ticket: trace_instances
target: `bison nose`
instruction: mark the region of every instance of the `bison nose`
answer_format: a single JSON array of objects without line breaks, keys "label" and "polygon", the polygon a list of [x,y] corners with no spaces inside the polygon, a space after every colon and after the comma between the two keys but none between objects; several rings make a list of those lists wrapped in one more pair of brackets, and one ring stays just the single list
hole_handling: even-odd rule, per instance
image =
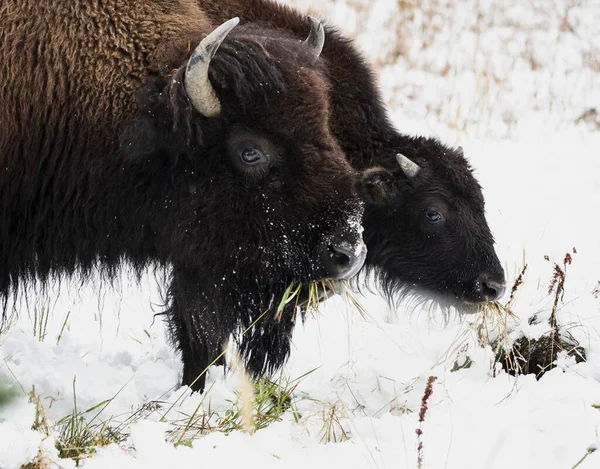
[{"label": "bison nose", "polygon": [[493,301],[497,300],[502,297],[506,290],[506,285],[504,281],[499,281],[491,279],[487,275],[482,275],[478,280],[478,284],[480,293],[489,301]]},{"label": "bison nose", "polygon": [[321,258],[328,273],[331,278],[337,280],[350,278],[357,274],[362,267],[366,257],[366,248],[362,240],[353,245],[345,242],[334,244],[333,243],[325,245],[321,254]]}]

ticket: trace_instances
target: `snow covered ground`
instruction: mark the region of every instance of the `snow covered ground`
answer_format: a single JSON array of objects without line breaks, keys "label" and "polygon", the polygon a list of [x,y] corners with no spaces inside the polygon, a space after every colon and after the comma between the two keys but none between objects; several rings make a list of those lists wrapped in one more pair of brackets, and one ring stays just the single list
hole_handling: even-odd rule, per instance
[{"label": "snow covered ground", "polygon": [[[357,39],[377,70],[396,125],[405,132],[440,136],[446,143],[463,145],[484,188],[488,215],[510,283],[515,279],[526,261],[529,267],[512,309],[523,320],[511,337],[523,334],[536,339],[545,332],[554,297],[547,292],[554,265],[569,251],[574,259],[567,269],[564,297],[557,317],[586,350],[588,361],[578,364],[562,355],[557,366],[538,381],[531,375],[513,377],[494,367],[492,349],[479,347],[473,320],[451,319],[448,325],[435,313],[400,305],[395,311],[375,294],[360,299],[368,314],[363,318],[341,297],[332,298],[295,333],[294,349],[283,375],[294,382],[293,405],[300,418],[289,409],[280,420],[251,435],[239,431],[210,433],[192,440],[193,429],[179,434],[196,409],[218,419],[234,408],[244,381],[236,372],[224,377],[221,368],[210,369],[206,396],[191,395],[179,386],[181,363],[166,341],[162,321],[152,315],[160,310],[160,293],[152,275],[136,286],[124,271],[122,284],[113,290],[97,282],[84,286],[63,283],[46,297],[29,295],[27,304],[20,304],[18,321],[0,340],[0,377],[22,393],[36,392],[40,406],[21,396],[0,409],[0,469],[11,469],[35,461],[30,467],[75,467],[74,460],[59,457],[55,444],[60,435],[51,426],[77,408],[79,413],[112,399],[85,415],[93,423],[108,422],[114,427],[130,418],[125,442],[98,447],[95,454],[81,463],[87,468],[238,467],[291,468],[521,468],[568,469],[576,466],[583,469],[600,468],[600,408],[600,356],[600,238],[597,219],[600,203],[600,2],[527,2],[343,0],[319,4],[317,9]],[[428,377],[436,376],[423,423],[418,420]],[[318,2],[299,0],[292,3],[305,9]],[[468,356],[472,366],[451,371]],[[529,325],[527,319],[537,313],[540,325]],[[130,417],[142,407],[146,418]]]}]

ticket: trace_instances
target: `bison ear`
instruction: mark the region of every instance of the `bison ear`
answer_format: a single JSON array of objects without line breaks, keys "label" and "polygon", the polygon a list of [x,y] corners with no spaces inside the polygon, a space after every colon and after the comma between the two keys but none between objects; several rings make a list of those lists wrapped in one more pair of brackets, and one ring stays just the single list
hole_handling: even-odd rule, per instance
[{"label": "bison ear", "polygon": [[310,24],[310,32],[308,37],[304,42],[305,47],[307,47],[313,63],[317,60],[321,53],[324,45],[325,39],[325,35],[323,26],[320,21],[315,18],[311,16],[307,16]]},{"label": "bison ear", "polygon": [[385,205],[394,202],[399,194],[399,191],[394,176],[384,168],[378,167],[366,169],[359,177],[357,184],[357,191],[360,197],[366,202],[375,205]]},{"label": "bison ear", "polygon": [[208,74],[211,59],[213,58],[222,42],[227,36],[239,23],[239,18],[235,17],[227,21],[218,27],[202,40],[192,54],[187,64],[185,76],[185,90],[189,99],[196,110],[205,117],[215,117],[219,115],[221,111],[221,105],[218,97],[210,82]]},{"label": "bison ear", "polygon": [[461,157],[464,157],[464,150],[462,146],[458,146],[456,150],[458,155]]}]

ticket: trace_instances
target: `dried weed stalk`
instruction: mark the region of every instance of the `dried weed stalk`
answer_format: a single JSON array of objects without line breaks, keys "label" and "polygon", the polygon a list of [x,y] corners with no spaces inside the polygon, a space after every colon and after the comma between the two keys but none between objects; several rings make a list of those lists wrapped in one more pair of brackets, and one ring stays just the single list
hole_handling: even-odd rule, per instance
[{"label": "dried weed stalk", "polygon": [[321,436],[320,443],[335,443],[349,440],[350,437],[348,433],[344,428],[341,422],[341,411],[337,404],[334,403],[323,409],[323,426],[320,433]]},{"label": "dried weed stalk", "polygon": [[[511,375],[534,373],[538,379],[547,371],[555,367],[558,354],[563,351],[578,363],[586,359],[585,351],[568,331],[559,325],[557,315],[560,305],[564,299],[565,284],[567,277],[567,266],[571,264],[573,260],[572,254],[577,254],[577,249],[573,248],[572,252],[566,252],[561,265],[554,263],[552,276],[548,288],[548,294],[553,296],[551,313],[548,320],[550,331],[537,339],[532,339],[528,337],[521,337],[511,344],[505,343],[496,349],[496,359]],[[512,308],[513,294],[520,284],[521,275],[514,286],[506,307]],[[530,324],[535,324],[537,320],[535,316],[530,319]],[[545,261],[550,261],[549,256],[544,256]]]},{"label": "dried weed stalk", "polygon": [[422,436],[423,434],[422,425],[425,420],[427,409],[428,411],[428,402],[433,392],[433,384],[437,377],[435,376],[429,376],[421,402],[421,405],[419,413],[419,427],[415,430],[417,435],[417,452],[418,450],[417,467],[419,469],[423,469],[423,447]]}]

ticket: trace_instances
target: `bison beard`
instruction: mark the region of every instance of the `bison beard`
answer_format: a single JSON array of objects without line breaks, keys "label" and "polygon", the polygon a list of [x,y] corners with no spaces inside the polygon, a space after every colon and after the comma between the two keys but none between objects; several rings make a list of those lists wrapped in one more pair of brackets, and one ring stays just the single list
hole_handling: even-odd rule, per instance
[{"label": "bison beard", "polygon": [[[239,334],[264,313],[264,318],[245,336],[241,348],[249,367],[255,374],[281,366],[288,354],[294,311],[285,311],[281,323],[273,317],[277,299],[292,281],[306,283],[326,278],[345,278],[353,275],[365,259],[356,219],[362,214],[362,204],[353,191],[356,177],[329,130],[329,82],[314,48],[323,42],[313,37],[304,44],[283,32],[229,22],[201,41],[217,25],[192,1],[123,0],[105,7],[103,3],[59,1],[47,8],[35,0],[0,3],[0,80],[4,85],[0,109],[0,292],[3,298],[38,279],[45,285],[52,275],[88,277],[98,268],[108,280],[114,279],[120,265],[130,264],[138,275],[150,265],[173,268],[167,314],[175,345],[182,350],[185,383],[200,391],[204,386],[204,370],[232,334],[240,340]],[[187,61],[198,43],[203,57]],[[192,67],[210,61],[210,69]]]},{"label": "bison beard", "polygon": [[[378,172],[365,171],[360,186],[365,202],[364,237],[368,250],[365,273],[375,273],[390,301],[406,295],[437,301],[443,306],[454,306],[463,311],[473,311],[475,304],[499,298],[504,293],[504,271],[494,250],[494,241],[485,217],[482,192],[460,148],[451,148],[432,138],[413,137],[399,133],[391,124],[375,83],[374,75],[350,40],[338,33],[334,27],[326,26],[326,40],[322,55],[332,85],[330,126],[335,137],[353,166],[361,170],[379,166]],[[216,22],[235,14],[246,20],[265,27],[288,30],[300,38],[303,33],[304,17],[299,12],[270,0],[196,0]],[[417,174],[409,175],[399,166],[396,157],[400,152],[420,168]],[[435,222],[426,214],[435,212],[442,214],[442,218]]]},{"label": "bison beard", "polygon": [[[208,365],[219,356],[233,331],[247,370],[254,376],[260,376],[266,372],[270,373],[283,365],[289,354],[291,337],[296,320],[296,312],[292,306],[286,308],[279,319],[274,319],[274,310],[262,317],[260,306],[271,302],[276,304],[284,293],[284,288],[265,287],[258,279],[247,279],[249,284],[245,287],[243,296],[235,298],[221,298],[215,303],[204,294],[206,287],[198,282],[198,275],[180,270],[175,270],[169,293],[172,299],[167,313],[172,339],[181,350],[184,366],[183,382],[196,389],[196,383],[204,381],[204,373]],[[217,363],[224,364],[224,359],[219,359]],[[233,302],[241,302],[241,304],[229,304]],[[220,307],[219,312],[214,308]]]}]

